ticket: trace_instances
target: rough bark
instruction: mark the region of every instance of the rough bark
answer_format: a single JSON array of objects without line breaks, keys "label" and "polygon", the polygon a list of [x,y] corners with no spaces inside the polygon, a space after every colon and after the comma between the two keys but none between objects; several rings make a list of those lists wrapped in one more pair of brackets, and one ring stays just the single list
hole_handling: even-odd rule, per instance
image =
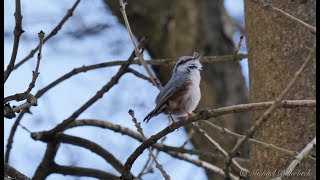
[{"label": "rough bark", "polygon": [[[298,25],[285,17],[263,9],[249,0],[245,0],[245,25],[249,55],[250,87],[250,98],[252,102],[267,101],[274,100],[286,86],[297,70],[299,69],[313,44],[315,36],[308,31],[303,27]],[[296,151],[300,151],[315,137],[316,123],[316,112],[315,108],[305,108],[301,109],[279,109],[259,131],[254,136],[254,138],[284,148]],[[281,171],[286,169],[294,158],[286,156],[275,151],[270,151],[265,149],[260,146],[252,145],[251,150],[251,170]],[[283,0],[273,0],[272,5],[307,23],[315,26],[316,20],[316,0],[301,1]],[[289,93],[285,99],[315,99],[316,91],[316,73],[315,62],[313,61],[308,66],[293,88]],[[296,169],[305,172],[311,170],[311,175],[306,177],[296,176],[291,176],[287,179],[315,179],[315,162],[304,160]],[[270,176],[252,176],[251,179],[270,179]],[[253,115],[253,120],[260,116],[262,112],[255,112]]]},{"label": "rough bark", "polygon": [[[157,0],[138,0],[134,1],[128,1],[128,5],[126,10],[131,27],[137,37],[148,36],[148,41],[146,47],[152,58],[157,58],[176,57],[184,55],[192,55],[195,50],[203,51],[205,55],[221,55],[232,54],[234,46],[232,40],[233,27],[228,16],[225,11],[222,0],[213,1],[205,0],[165,0],[161,1]],[[202,97],[199,105],[197,109],[219,107],[248,102],[248,95],[244,80],[241,72],[240,66],[238,62],[222,62],[218,63],[205,63],[202,72],[201,91]],[[249,117],[247,113],[241,114],[229,115],[214,122],[220,125],[236,132],[243,133],[249,124]],[[235,139],[226,136],[222,137],[219,133],[213,131],[207,127],[203,127],[209,135],[219,142],[224,148],[229,149],[234,145]],[[197,149],[213,151],[214,147],[201,134],[197,133],[192,137],[192,142]],[[152,66],[163,85],[169,80],[172,72],[172,66]],[[114,14],[123,22],[119,7],[119,1],[105,1]],[[223,162],[212,159],[206,160],[223,168]],[[222,178],[207,172],[209,179]],[[245,157],[245,152],[241,154]],[[189,125],[186,129],[190,129]]]},{"label": "rough bark", "polygon": [[4,162],[4,180],[16,179],[17,180],[28,180],[31,178],[29,178],[14,168],[8,164]]}]

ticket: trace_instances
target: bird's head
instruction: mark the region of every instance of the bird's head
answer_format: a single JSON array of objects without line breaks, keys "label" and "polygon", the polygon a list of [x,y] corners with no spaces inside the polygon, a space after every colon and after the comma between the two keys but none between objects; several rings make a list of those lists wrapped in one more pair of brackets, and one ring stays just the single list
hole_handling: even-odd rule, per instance
[{"label": "bird's head", "polygon": [[202,66],[200,62],[200,59],[201,55],[197,53],[195,53],[195,56],[183,56],[179,57],[179,59],[174,68],[173,73],[178,72],[186,72],[191,73],[193,71],[197,71],[201,70]]}]

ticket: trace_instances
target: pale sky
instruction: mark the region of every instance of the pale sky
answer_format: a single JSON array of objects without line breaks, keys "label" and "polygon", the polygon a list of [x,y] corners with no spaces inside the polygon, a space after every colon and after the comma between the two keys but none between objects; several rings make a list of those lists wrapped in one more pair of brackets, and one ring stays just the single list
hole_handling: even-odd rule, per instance
[{"label": "pale sky", "polygon": [[[44,44],[38,79],[32,93],[36,92],[74,68],[113,60],[124,60],[128,58],[133,48],[126,30],[118,21],[104,6],[103,2],[98,0],[81,1],[74,13],[57,35]],[[57,85],[38,100],[38,106],[31,108],[33,115],[26,114],[20,123],[33,132],[48,130],[52,128],[70,115],[91,97],[116,74],[119,66],[114,66],[79,74]],[[127,111],[133,108],[137,119],[141,121],[146,114],[154,107],[154,99],[158,93],[157,89],[148,82],[140,79],[130,74],[125,74],[115,86],[98,101],[80,115],[79,119],[89,118],[109,121],[136,130]],[[37,33],[42,30],[47,34],[56,26],[74,2],[69,0],[52,1],[48,0],[29,0],[21,1],[24,33],[21,37],[16,63],[28,54],[38,43]],[[32,140],[29,133],[19,127],[15,135],[9,163],[27,176],[32,177],[44,154],[47,144]],[[135,140],[109,130],[90,127],[80,127],[65,131],[66,133],[85,138],[95,142],[108,150],[123,163],[127,158],[140,143]],[[100,157],[88,150],[70,145],[62,144],[54,161],[61,165],[72,165],[95,168],[119,175],[113,168]],[[192,180],[195,176],[201,180],[207,179],[203,169],[184,161],[175,159],[164,153],[160,153],[158,159],[172,179],[178,179]],[[4,96],[6,96],[25,91],[31,80],[31,72],[34,68],[36,63],[36,56],[35,56],[12,73],[4,87]],[[13,44],[14,12],[14,1],[4,1],[4,29],[5,33],[4,44],[4,67],[6,68],[10,58]],[[159,115],[147,124],[142,123],[142,127],[147,136],[151,136],[167,126],[164,115]],[[80,38],[71,37],[71,33],[97,24],[109,24],[108,28],[104,29],[101,33]],[[243,21],[243,1],[226,0],[225,5],[228,12],[237,19]],[[183,128],[168,135],[165,144],[174,146],[181,145],[187,137]],[[138,175],[148,156],[146,150],[133,165],[132,172]],[[14,119],[4,119],[4,152],[6,148],[7,141]],[[95,179],[86,177],[81,178],[53,174],[46,178],[50,180],[63,179],[69,180],[80,179]],[[145,175],[143,179],[161,179],[162,177],[159,171],[155,169],[154,173]],[[242,70],[247,80],[248,69],[246,60],[241,60]],[[136,65],[130,65],[136,70],[146,75],[145,69]],[[239,37],[239,33],[235,33],[234,38],[237,43]],[[243,46],[239,52],[245,53],[247,49]],[[151,59],[146,51],[144,55],[145,59]],[[18,105],[18,102],[11,102],[11,105]],[[192,148],[190,143],[185,147]]]}]

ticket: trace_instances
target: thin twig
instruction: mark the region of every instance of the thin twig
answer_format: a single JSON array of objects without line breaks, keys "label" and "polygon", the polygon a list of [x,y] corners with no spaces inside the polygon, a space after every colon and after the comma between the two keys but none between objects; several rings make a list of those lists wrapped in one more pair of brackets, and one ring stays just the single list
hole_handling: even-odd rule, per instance
[{"label": "thin twig", "polygon": [[10,133],[9,137],[7,141],[5,156],[5,162],[8,163],[9,161],[10,153],[12,148],[13,140],[15,133],[23,115],[26,111],[26,109],[25,109],[21,111],[12,127]]},{"label": "thin twig", "polygon": [[233,158],[236,156],[237,152],[241,145],[243,145],[248,139],[252,137],[255,132],[262,126],[276,110],[279,107],[281,107],[281,102],[292,88],[296,82],[298,78],[305,68],[310,61],[314,58],[316,46],[316,42],[314,44],[310,51],[309,55],[305,58],[304,62],[296,73],[295,73],[293,77],[289,83],[276,99],[272,105],[268,108],[268,110],[263,113],[254,123],[244,137],[240,139],[229,153],[229,158],[226,160],[225,165],[225,169],[226,177],[228,177],[229,172],[229,168],[231,164]]},{"label": "thin twig", "polygon": [[30,83],[28,88],[26,92],[31,92],[31,91],[35,85],[36,80],[39,74],[39,69],[40,61],[42,57],[42,49],[44,34],[45,34],[42,30],[38,33],[39,41],[39,51],[37,57],[37,62],[35,70],[33,72],[32,81]]},{"label": "thin twig", "polygon": [[[185,125],[196,121],[203,120],[207,120],[214,117],[219,117],[217,116],[233,113],[239,113],[243,112],[260,110],[267,109],[275,102],[271,102],[254,103],[237,105],[209,110],[210,109],[204,109],[199,112],[198,113],[187,118],[186,117],[182,118],[178,121],[173,123],[162,130],[156,134],[147,139],[138,147],[136,149],[129,157],[126,162],[124,166],[125,168],[122,173],[121,178],[127,179],[131,177],[128,175],[135,160],[142,154],[144,150],[154,144],[160,139],[168,134]],[[282,108],[306,107],[316,107],[316,100],[302,100],[302,102],[298,100],[286,100],[281,102],[279,107]]]},{"label": "thin twig", "polygon": [[[198,131],[202,133],[217,149],[227,158],[229,157],[228,153],[224,150],[218,142],[217,142],[211,137],[196,123],[192,123]],[[237,162],[233,159],[232,163],[233,163],[235,167],[240,171],[238,172],[244,172],[246,174],[250,173],[249,172],[249,170],[243,167]]]},{"label": "thin twig", "polygon": [[38,33],[40,43],[40,47],[38,55],[37,62],[35,69],[33,72],[32,80],[31,81],[27,90],[23,93],[18,93],[14,95],[8,96],[4,98],[4,103],[6,103],[13,100],[20,101],[27,99],[27,102],[23,104],[16,107],[11,108],[8,104],[5,107],[4,116],[7,118],[11,118],[15,117],[15,112],[19,112],[23,109],[28,108],[31,106],[36,106],[37,104],[37,99],[30,93],[32,89],[35,85],[36,80],[38,76],[39,66],[41,58],[41,51],[43,42],[44,34],[42,30]]},{"label": "thin twig", "polygon": [[[54,134],[65,129],[68,125],[72,122],[83,112],[95,102],[99,99],[107,92],[116,84],[117,84],[122,75],[127,72],[127,70],[129,66],[133,60],[134,56],[133,52],[128,59],[127,63],[121,66],[115,76],[111,78],[111,80],[104,86],[92,97],[84,104],[78,109],[70,116],[62,122],[52,129],[48,131],[44,131],[39,133],[33,133],[32,138],[36,140],[43,139],[45,139],[49,141],[52,140]],[[142,38],[142,39],[139,44],[139,48],[142,47],[145,38]]]},{"label": "thin twig", "polygon": [[234,51],[234,54],[238,54],[239,51],[241,47],[243,39],[243,35],[241,35],[238,43],[237,46]]},{"label": "thin twig", "polygon": [[[55,36],[62,27],[67,20],[72,16],[74,11],[78,4],[79,4],[80,0],[77,0],[73,5],[67,12],[66,14],[58,24],[49,34],[45,39],[44,37],[43,43],[44,43],[50,39],[51,37]],[[40,47],[40,43],[35,49],[31,50],[29,54],[12,68],[15,69],[16,69],[27,61],[31,58],[33,57],[33,56],[39,48]]]},{"label": "thin twig", "polygon": [[283,176],[285,176],[290,175],[293,171],[298,165],[302,160],[303,159],[308,156],[309,152],[316,146],[316,136],[312,141],[307,144],[304,148],[295,158],[290,164],[287,168],[285,172],[279,177],[274,178],[274,180],[281,180]]},{"label": "thin twig", "polygon": [[8,64],[7,68],[4,72],[4,84],[14,68],[14,66],[17,54],[21,35],[24,31],[22,28],[22,19],[23,17],[21,13],[21,5],[20,0],[15,0],[15,14],[14,12],[15,20],[15,27],[13,32],[14,36],[14,40],[12,53],[9,64]]},{"label": "thin twig", "polygon": [[[289,156],[295,156],[298,154],[297,152],[282,148],[269,143],[264,143],[266,142],[259,141],[255,139],[249,138],[248,141],[257,145],[259,145],[265,148],[274,150],[280,152]],[[205,121],[199,121],[199,122],[211,127],[219,131],[220,133],[227,134],[239,139],[239,138],[243,138],[245,136],[231,131],[225,128],[220,127],[215,124]],[[313,161],[317,160],[316,159],[310,156],[308,156],[308,159]]]},{"label": "thin twig", "polygon": [[272,4],[264,2],[264,0],[250,0],[253,2],[257,4],[264,9],[274,12],[279,15],[285,16],[287,18],[291,20],[297,24],[302,26],[306,28],[308,30],[313,34],[316,34],[316,27],[313,26],[307,23],[306,23],[299,19],[291,15],[286,12],[285,12],[278,8],[273,6]]},{"label": "thin twig", "polygon": [[23,125],[21,124],[19,124],[20,127],[25,130],[29,133],[31,134],[31,131]]},{"label": "thin twig", "polygon": [[[159,169],[159,170],[164,178],[167,180],[168,180],[172,179],[170,177],[163,168],[162,166],[157,160],[155,156],[152,151],[151,147],[148,148],[149,153],[156,165],[156,168]],[[137,130],[141,136],[144,141],[146,138],[140,125],[140,123],[138,123],[134,115],[134,111],[130,109],[129,112],[130,116],[132,117],[132,121],[133,121],[137,129]]]},{"label": "thin twig", "polygon": [[[181,159],[196,165],[200,167],[202,167],[207,170],[209,170],[215,173],[224,177],[225,175],[222,169],[207,162],[199,159],[194,159],[187,156],[181,153],[173,152],[168,153],[173,157]],[[232,174],[231,173],[231,178],[235,180],[239,180],[240,178]]]},{"label": "thin twig", "polygon": [[148,166],[150,161],[151,161],[151,155],[149,154],[148,158],[145,164],[139,174],[138,173],[137,179],[141,179],[142,176],[148,173],[154,172],[153,171],[153,170],[151,166]]},{"label": "thin twig", "polygon": [[185,147],[186,144],[190,141],[193,136],[195,132],[194,129],[191,129],[188,134],[188,137],[180,147]]},{"label": "thin twig", "polygon": [[294,161],[292,161],[292,162],[286,170],[286,173],[292,172],[295,168],[301,161],[303,158],[307,157],[309,152],[315,147],[316,143],[316,137],[309,143],[308,143],[306,147],[296,156]]},{"label": "thin twig", "polygon": [[131,68],[129,68],[128,71],[129,72],[138,77],[142,79],[146,80],[152,84],[154,85],[151,79],[143,74],[142,74],[135,70]]},{"label": "thin twig", "polygon": [[139,50],[135,42],[134,37],[129,24],[129,21],[128,21],[125,9],[125,7],[127,4],[128,3],[123,3],[123,0],[119,0],[120,6],[121,6],[120,9],[121,13],[122,13],[125,24],[130,36],[130,38],[134,46],[135,52],[135,54],[138,58],[140,62],[143,66],[147,72],[149,76],[153,83],[159,90],[163,88],[162,87],[157,79],[153,75],[151,71],[147,65],[143,57],[143,55]]}]

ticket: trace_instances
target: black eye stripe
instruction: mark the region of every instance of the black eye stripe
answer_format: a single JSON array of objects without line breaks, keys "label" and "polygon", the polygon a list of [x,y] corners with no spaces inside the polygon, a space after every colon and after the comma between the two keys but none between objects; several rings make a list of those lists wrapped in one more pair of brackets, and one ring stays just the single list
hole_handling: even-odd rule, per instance
[{"label": "black eye stripe", "polygon": [[194,58],[189,58],[191,59],[187,59],[182,61],[177,64],[177,67],[180,65],[184,64],[189,61],[196,59]]}]

